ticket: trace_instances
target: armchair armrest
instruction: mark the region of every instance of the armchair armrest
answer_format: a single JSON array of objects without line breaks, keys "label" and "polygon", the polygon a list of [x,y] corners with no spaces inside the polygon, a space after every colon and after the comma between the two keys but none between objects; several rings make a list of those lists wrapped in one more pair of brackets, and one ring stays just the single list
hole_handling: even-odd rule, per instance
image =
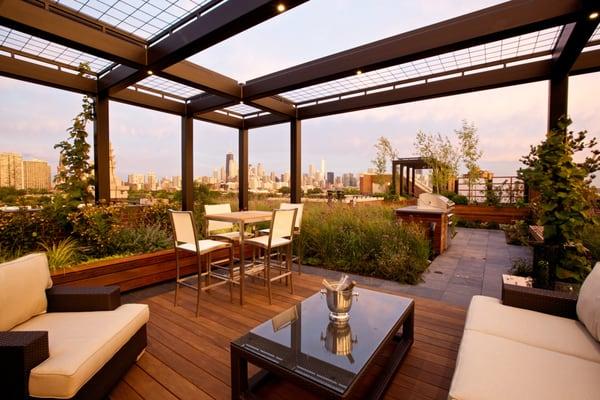
[{"label": "armchair armrest", "polygon": [[61,287],[53,287],[45,291],[48,302],[48,312],[71,312],[94,311],[110,311],[116,309],[121,305],[120,290],[118,286],[97,287],[70,287],[65,286]]},{"label": "armchair armrest", "polygon": [[3,398],[12,399],[22,399],[26,397],[28,393],[28,388],[29,374],[32,369],[49,357],[48,337],[48,333],[44,331],[5,331],[0,333],[0,383]]},{"label": "armchair armrest", "polygon": [[503,283],[502,292],[502,298],[503,304],[510,306],[527,309],[544,313],[573,319],[577,319],[576,309],[577,299],[577,295],[573,293],[555,291],[537,288],[525,287]]}]

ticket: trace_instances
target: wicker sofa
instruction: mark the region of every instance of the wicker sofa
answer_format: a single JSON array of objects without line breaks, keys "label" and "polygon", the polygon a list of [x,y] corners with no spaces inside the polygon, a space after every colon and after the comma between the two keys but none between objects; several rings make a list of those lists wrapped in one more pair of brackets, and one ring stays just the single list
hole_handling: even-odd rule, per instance
[{"label": "wicker sofa", "polygon": [[581,287],[579,298],[540,289],[511,287],[503,289],[503,304],[498,299],[481,296],[474,296],[469,307],[463,336],[460,347],[455,371],[448,398],[452,400],[539,399],[600,399],[600,267],[599,262]]},{"label": "wicker sofa", "polygon": [[146,346],[146,326],[149,316],[148,305],[134,304],[120,304],[119,287],[80,288],[72,287],[53,287],[45,254],[37,253],[0,265],[0,399],[42,398],[63,399],[104,399],[115,384],[143,352]]}]

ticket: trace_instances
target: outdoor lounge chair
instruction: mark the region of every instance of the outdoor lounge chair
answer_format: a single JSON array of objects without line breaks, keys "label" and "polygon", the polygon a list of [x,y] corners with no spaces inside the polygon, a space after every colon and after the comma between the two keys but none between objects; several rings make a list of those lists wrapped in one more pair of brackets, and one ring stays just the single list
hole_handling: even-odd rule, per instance
[{"label": "outdoor lounge chair", "polygon": [[42,253],[36,253],[0,265],[0,399],[21,399],[34,398],[51,399],[104,399],[121,377],[144,351],[147,342],[146,327],[149,317],[148,305],[139,304],[120,304],[119,287],[80,288],[76,287],[52,287],[46,255]]},{"label": "outdoor lounge chair", "polygon": [[503,305],[498,299],[482,296],[474,296],[469,307],[464,332],[457,359],[456,367],[448,398],[452,400],[494,399],[557,399],[600,400],[600,262],[595,267],[582,285],[578,298],[562,293],[533,288],[519,288],[503,289]]},{"label": "outdoor lounge chair", "polygon": [[[281,203],[279,209],[296,209],[297,211],[294,227],[293,236],[299,239],[301,232],[301,228],[304,204],[300,203]],[[298,256],[292,257],[292,261],[296,261],[298,264],[298,271],[301,275],[302,261],[302,255],[301,250],[302,249],[298,248]],[[269,228],[259,230],[259,234],[265,235],[269,235]]]}]

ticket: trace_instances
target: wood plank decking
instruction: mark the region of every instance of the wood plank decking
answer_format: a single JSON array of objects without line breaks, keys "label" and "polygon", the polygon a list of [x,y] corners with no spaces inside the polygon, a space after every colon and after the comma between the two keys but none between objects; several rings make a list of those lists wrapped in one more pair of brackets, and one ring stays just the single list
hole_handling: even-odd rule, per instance
[{"label": "wood plank decking", "polygon": [[[148,347],[146,352],[124,377],[111,394],[111,399],[230,399],[229,342],[245,333],[255,326],[319,290],[321,277],[306,274],[300,275],[294,274],[295,295],[291,295],[284,285],[274,284],[273,305],[269,305],[266,296],[266,291],[259,282],[247,285],[246,305],[242,308],[235,302],[231,304],[227,288],[221,287],[203,295],[200,318],[195,318],[195,292],[184,287],[180,292],[179,307],[173,307],[173,291],[165,291],[164,286],[150,288],[127,295],[126,300],[145,303],[150,306],[150,322],[148,326]],[[385,395],[389,399],[446,399],[453,372],[465,318],[465,310],[433,300],[416,298],[415,329],[415,342]],[[258,397],[269,399],[289,399],[296,398],[306,400],[317,398],[304,390],[287,383],[273,380],[261,386],[257,393]],[[250,365],[250,375],[258,370]],[[384,360],[378,360],[380,366]]]}]

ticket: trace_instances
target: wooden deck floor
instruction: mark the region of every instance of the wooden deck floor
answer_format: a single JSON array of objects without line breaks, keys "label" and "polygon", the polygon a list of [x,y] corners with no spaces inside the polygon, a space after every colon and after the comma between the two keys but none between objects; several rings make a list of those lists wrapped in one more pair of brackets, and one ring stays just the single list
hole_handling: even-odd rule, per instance
[{"label": "wooden deck floor", "polygon": [[[148,325],[148,347],[146,352],[111,393],[111,399],[230,399],[229,342],[245,333],[255,326],[319,290],[321,277],[304,274],[300,276],[294,274],[295,294],[291,295],[283,285],[275,284],[273,305],[268,305],[264,288],[260,283],[248,285],[247,305],[243,307],[230,303],[227,288],[221,287],[203,296],[200,318],[195,318],[195,292],[187,288],[181,289],[180,306],[173,307],[173,292],[158,288],[149,288],[127,296],[127,301],[141,302],[150,305],[150,321]],[[385,395],[389,399],[446,399],[453,372],[465,318],[465,310],[429,299],[415,298],[415,342]],[[258,392],[259,398],[280,399],[300,398],[307,400],[316,398],[310,394],[285,382],[271,381],[261,387]],[[257,372],[251,365],[250,374]]]}]

